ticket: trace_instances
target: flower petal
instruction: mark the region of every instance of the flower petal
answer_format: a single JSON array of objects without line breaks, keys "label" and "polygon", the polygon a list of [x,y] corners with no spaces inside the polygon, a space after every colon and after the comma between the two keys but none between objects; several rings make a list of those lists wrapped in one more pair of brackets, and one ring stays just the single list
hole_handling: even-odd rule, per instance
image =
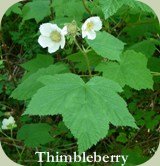
[{"label": "flower petal", "polygon": [[48,51],[49,53],[53,53],[57,51],[59,49],[60,45],[59,43],[55,43],[53,44],[51,45],[53,46],[48,47]]},{"label": "flower petal", "polygon": [[87,36],[87,32],[85,31],[86,30],[82,31],[82,38],[85,38]]},{"label": "flower petal", "polygon": [[49,23],[45,23],[41,25],[39,29],[41,34],[44,36],[49,37],[54,28],[55,28],[54,24]]},{"label": "flower petal", "polygon": [[64,26],[61,32],[63,35],[67,35],[68,33],[67,26]]},{"label": "flower petal", "polygon": [[96,32],[94,31],[89,31],[87,34],[87,38],[91,40],[94,40],[96,37]]},{"label": "flower petal", "polygon": [[62,36],[60,44],[62,49],[64,48],[65,44],[65,38],[66,37]]},{"label": "flower petal", "polygon": [[4,130],[8,129],[6,125],[2,125],[1,129],[2,128]]},{"label": "flower petal", "polygon": [[10,116],[8,120],[9,125],[10,124],[14,124],[15,122],[14,118],[11,116]]},{"label": "flower petal", "polygon": [[94,30],[96,31],[100,31],[102,28],[102,22],[100,18],[98,17],[93,17],[92,22],[93,20],[94,26]]},{"label": "flower petal", "polygon": [[87,27],[88,20],[86,20],[82,26],[82,31],[85,31]]},{"label": "flower petal", "polygon": [[8,124],[8,119],[3,119],[2,123],[4,126]]},{"label": "flower petal", "polygon": [[44,48],[49,47],[53,44],[52,40],[48,37],[44,36],[41,35],[38,40],[38,43]]}]

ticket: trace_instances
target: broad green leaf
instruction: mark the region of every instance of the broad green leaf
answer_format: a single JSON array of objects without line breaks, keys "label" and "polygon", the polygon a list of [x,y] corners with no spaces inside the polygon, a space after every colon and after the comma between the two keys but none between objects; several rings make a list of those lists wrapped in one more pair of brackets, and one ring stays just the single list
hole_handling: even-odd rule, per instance
[{"label": "broad green leaf", "polygon": [[132,23],[133,22],[128,22],[126,26],[123,30],[124,33],[128,33],[127,34],[130,38],[131,36],[131,40],[135,40],[136,38],[136,42],[140,37],[140,36],[142,37],[146,36],[148,37],[152,37],[153,34],[151,33],[158,33],[160,32],[160,28],[158,19],[156,18],[150,17],[152,18],[145,17],[144,19],[144,16],[142,21],[142,19]]},{"label": "broad green leaf", "polygon": [[121,56],[121,60],[119,63],[113,62],[106,63],[104,62],[98,65],[96,68],[97,71],[101,71],[103,72],[103,76],[109,79],[111,79],[119,83],[122,87],[125,85],[127,85],[137,90],[146,89],[152,89],[153,87],[153,83],[152,76],[150,71],[147,67],[147,59],[143,54],[134,52],[135,51],[127,51]]},{"label": "broad green leaf", "polygon": [[104,13],[103,15],[102,9],[99,3],[99,0],[96,0],[92,1],[86,1],[86,3],[92,14],[92,15],[96,15],[100,17],[100,18],[104,18]]},{"label": "broad green leaf", "polygon": [[[131,148],[126,148],[126,147],[122,149],[122,152],[118,155],[121,155],[128,156],[127,160],[125,164],[125,166],[133,166],[142,165],[140,164],[144,165],[144,163],[148,161],[151,158],[147,156],[144,156],[143,152],[142,150],[144,149],[140,149],[140,146],[136,146]],[[123,162],[122,158],[120,158],[119,162],[118,162],[112,165],[115,166],[120,166],[124,165],[124,160]]]},{"label": "broad green leaf", "polygon": [[160,72],[160,58],[154,57],[150,57],[152,58],[149,58],[148,62],[148,66],[151,71],[156,72]]},{"label": "broad green leaf", "polygon": [[36,56],[37,57],[29,61],[22,64],[21,66],[26,70],[32,72],[34,72],[41,68],[46,67],[47,67],[52,64],[53,64],[53,58],[50,56],[39,54]]},{"label": "broad green leaf", "polygon": [[138,11],[139,9],[139,13],[142,13],[143,12],[155,14],[155,13],[151,7],[144,3],[137,0],[128,0],[127,3],[127,5],[133,9],[133,10],[137,10]]},{"label": "broad green leaf", "polygon": [[26,78],[22,78],[25,79],[29,77],[27,76],[29,76],[40,69],[41,68],[45,68],[51,65],[52,63],[53,65],[53,58],[50,56],[38,54],[37,57],[29,61],[24,63],[21,65],[24,69],[28,71],[24,76]]},{"label": "broad green leaf", "polygon": [[22,11],[20,7],[23,5],[21,3],[17,3],[15,4],[8,9],[6,13],[6,16],[9,16],[13,11],[13,13],[21,15],[22,13]]},{"label": "broad green leaf", "polygon": [[[68,0],[70,1],[62,0],[54,0],[53,2],[54,12],[55,10],[56,21],[60,19],[62,20],[62,18],[68,18],[67,22],[68,20],[70,22],[74,20],[78,21],[81,21],[83,19],[83,15],[86,13],[85,9],[83,5],[83,2],[80,0]],[[62,22],[65,23],[66,23],[66,22]]]},{"label": "broad green leaf", "polygon": [[38,23],[44,19],[45,17],[49,16],[51,12],[50,7],[50,0],[38,0],[40,1],[36,1],[25,3],[27,4],[23,7],[22,11],[23,21],[31,19],[35,19],[37,23]]},{"label": "broad green leaf", "polygon": [[12,92],[11,97],[15,99],[22,100],[27,100],[31,98],[37,91],[39,88],[43,87],[43,85],[42,83],[38,81],[38,77],[39,78],[45,75],[52,75],[56,74],[69,72],[69,70],[67,66],[63,64],[57,64],[53,65],[48,66],[50,67],[40,69],[35,73],[31,75],[20,84],[19,84],[17,88]]},{"label": "broad green leaf", "polygon": [[78,139],[79,153],[85,151],[89,148],[107,135],[109,127],[109,122],[116,126],[127,126],[136,127],[134,119],[127,109],[127,106],[125,102],[117,93],[122,91],[121,87],[116,83],[112,81],[102,77],[96,77],[92,78],[89,82],[85,83],[79,76],[72,74],[60,74],[53,76],[45,76],[39,79],[45,86],[39,90],[33,97],[25,113],[31,115],[37,115],[41,116],[46,115],[53,115],[62,114],[65,125],[70,129],[74,137]]},{"label": "broad green leaf", "polygon": [[18,132],[17,137],[17,139],[22,140],[23,140],[26,146],[31,147],[37,147],[41,145],[43,145],[52,141],[53,141],[54,137],[53,139],[49,133],[50,132],[52,127],[47,124],[43,123],[39,123],[37,124],[27,124],[23,126],[22,127]]},{"label": "broad green leaf", "polygon": [[92,49],[99,55],[105,58],[107,58],[111,60],[118,60],[118,61],[120,60],[120,56],[124,48],[125,43],[124,43],[118,39],[106,32],[99,32],[98,31],[97,36],[95,40],[87,40],[87,42]]},{"label": "broad green leaf", "polygon": [[[148,59],[148,68],[153,72],[155,72],[160,73],[160,58],[154,57],[152,57]],[[155,76],[154,79],[155,82],[160,82],[160,76]]]},{"label": "broad green leaf", "polygon": [[115,14],[122,6],[127,5],[131,7],[132,8],[139,9],[142,13],[142,11],[145,12],[151,12],[152,14],[153,10],[145,4],[142,3],[134,0],[100,0],[100,4],[105,17],[105,19],[106,19],[111,16]]},{"label": "broad green leaf", "polygon": [[104,12],[105,19],[106,19],[111,16],[115,14],[124,4],[124,1],[126,0],[99,0],[100,2],[100,4],[102,8],[103,14]]},{"label": "broad green leaf", "polygon": [[[122,149],[122,155],[126,155],[130,156],[126,162],[126,166],[131,166],[140,165],[144,163],[148,160],[149,160],[150,157],[146,156],[144,156],[142,149],[139,149],[141,148],[137,146],[135,147],[134,147],[130,149],[125,149],[127,148]],[[120,165],[122,165],[121,163]],[[122,162],[123,164],[123,161]]]},{"label": "broad green leaf", "polygon": [[[67,56],[67,59],[74,63],[75,63],[75,68],[79,69],[79,71],[87,72],[86,71],[88,70],[87,66],[86,61],[83,54],[80,52]],[[90,63],[91,69],[92,69],[99,64],[102,58],[102,57],[96,54],[96,53],[92,51],[87,54],[88,56],[88,58]]]},{"label": "broad green leaf", "polygon": [[152,57],[152,56],[154,53],[156,49],[155,43],[153,39],[153,41],[151,40],[144,40],[142,41],[137,43],[128,48],[128,50],[133,50],[137,52],[141,52],[143,54],[147,57]]}]

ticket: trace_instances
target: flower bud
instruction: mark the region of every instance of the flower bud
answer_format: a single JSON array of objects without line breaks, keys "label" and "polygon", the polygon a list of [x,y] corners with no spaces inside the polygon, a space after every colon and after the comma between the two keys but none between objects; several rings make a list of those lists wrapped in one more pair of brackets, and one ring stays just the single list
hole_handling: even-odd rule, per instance
[{"label": "flower bud", "polygon": [[78,29],[77,25],[75,21],[72,21],[72,23],[67,24],[67,33],[74,36],[77,34],[78,30]]}]

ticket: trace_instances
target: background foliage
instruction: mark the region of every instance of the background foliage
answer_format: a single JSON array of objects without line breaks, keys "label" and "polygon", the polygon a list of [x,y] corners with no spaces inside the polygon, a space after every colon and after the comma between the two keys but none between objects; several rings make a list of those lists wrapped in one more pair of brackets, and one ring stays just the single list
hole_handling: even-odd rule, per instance
[{"label": "background foliage", "polygon": [[[96,15],[100,16],[103,22],[103,32],[97,34],[96,40],[92,41],[87,40],[85,41],[78,37],[77,40],[87,46],[87,44],[93,49],[88,54],[93,75],[106,77],[118,83],[119,90],[122,87],[124,91],[120,94],[126,101],[130,112],[133,116],[139,129],[127,127],[116,127],[110,124],[109,135],[100,127],[99,121],[97,121],[97,127],[106,137],[99,141],[97,144],[87,151],[88,154],[95,151],[100,154],[126,154],[131,156],[128,161],[127,165],[136,165],[144,162],[153,156],[158,146],[159,140],[160,104],[160,38],[159,34],[160,30],[159,23],[153,11],[147,6],[132,0],[96,0],[92,1],[82,0],[52,0],[33,0],[18,3],[11,7],[4,16],[2,23],[2,28],[0,36],[1,40],[0,81],[0,114],[1,120],[10,115],[14,116],[18,126],[13,132],[14,141],[1,133],[1,140],[4,150],[9,157],[13,160],[24,165],[38,165],[36,162],[35,151],[49,151],[53,153],[58,151],[62,154],[69,154],[78,150],[77,141],[65,124],[61,115],[34,116],[22,115],[25,111],[31,98],[37,90],[43,87],[43,82],[50,80],[56,86],[58,86],[53,78],[47,77],[41,77],[45,75],[64,74],[62,81],[70,82],[71,78],[67,78],[64,73],[71,72],[80,76],[86,83],[89,79],[86,63],[82,54],[70,39],[64,50],[60,50],[52,55],[47,54],[47,50],[41,48],[37,42],[39,35],[38,29],[41,24],[47,22],[57,23],[61,28],[66,23],[76,20],[77,24],[81,27],[83,21],[89,17]],[[48,89],[53,87],[48,85],[38,93],[43,95],[39,102],[45,101],[49,101]],[[39,104],[27,111],[34,113],[40,110]],[[111,105],[116,105],[115,100],[108,103]],[[106,93],[112,94],[108,98],[112,96],[114,92],[110,91]],[[5,134],[10,135],[10,131],[5,131]],[[113,82],[112,87],[118,87]],[[93,111],[96,113],[96,103]],[[90,126],[88,132],[92,134]],[[90,80],[91,84],[96,80]],[[102,94],[103,89],[98,92]],[[78,129],[80,124],[76,123]],[[52,103],[54,107],[57,103]],[[60,95],[64,96],[62,91]],[[85,166],[90,164],[81,164]],[[79,77],[76,78],[80,82]],[[40,82],[37,80],[44,80]],[[68,88],[69,91],[73,89]],[[46,166],[50,164],[43,164]],[[89,165],[95,165],[94,163]],[[116,91],[121,92],[121,90]]]}]

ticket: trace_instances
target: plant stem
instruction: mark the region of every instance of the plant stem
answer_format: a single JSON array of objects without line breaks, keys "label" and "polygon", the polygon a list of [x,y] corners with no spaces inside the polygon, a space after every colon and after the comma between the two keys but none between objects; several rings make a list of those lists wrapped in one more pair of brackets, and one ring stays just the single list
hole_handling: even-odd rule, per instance
[{"label": "plant stem", "polygon": [[75,36],[74,41],[75,43],[84,56],[84,57],[86,61],[87,66],[90,78],[92,77],[92,73],[90,68],[90,64],[86,51],[82,49],[80,45],[78,43],[76,39],[76,38]]},{"label": "plant stem", "polygon": [[87,7],[86,2],[85,0],[82,0],[84,7],[89,14],[90,16],[91,14],[91,12],[89,8]]},{"label": "plant stem", "polygon": [[50,5],[51,5],[50,9],[51,13],[51,19],[53,20],[54,19],[54,15],[53,6],[52,7],[53,3],[53,0],[50,0]]},{"label": "plant stem", "polygon": [[21,161],[21,154],[18,148],[17,147],[17,146],[13,137],[13,130],[11,128],[11,140],[12,140],[15,147],[18,153],[19,157],[19,161]]},{"label": "plant stem", "polygon": [[150,73],[154,76],[160,76],[160,73],[158,72],[152,72]]}]

